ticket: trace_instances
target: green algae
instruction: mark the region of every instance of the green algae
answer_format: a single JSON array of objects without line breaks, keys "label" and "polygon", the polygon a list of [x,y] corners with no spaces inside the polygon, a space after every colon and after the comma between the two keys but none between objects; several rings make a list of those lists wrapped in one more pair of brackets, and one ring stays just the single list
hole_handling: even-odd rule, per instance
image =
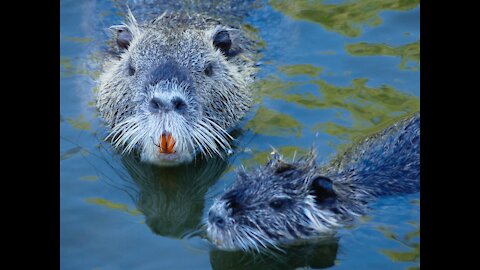
[{"label": "green algae", "polygon": [[[350,54],[354,56],[391,56],[400,57],[401,61],[399,65],[399,69],[405,70],[407,69],[416,71],[420,62],[420,41],[411,43],[400,46],[394,47],[384,44],[372,44],[364,42],[357,43],[353,44],[348,44],[346,47],[346,51]],[[407,67],[407,61],[412,61],[418,65],[414,67]]]},{"label": "green algae", "polygon": [[[393,232],[388,228],[381,226],[377,227],[377,229],[380,232],[387,238],[392,240],[404,246],[408,250],[404,251],[400,251],[391,249],[380,249],[379,252],[387,257],[391,260],[395,262],[407,262],[419,264],[420,260],[420,244],[419,240],[420,234],[420,228],[417,226],[414,230],[407,233],[401,236]],[[412,266],[407,269],[418,269],[420,266]]]},{"label": "green algae", "polygon": [[81,115],[76,118],[74,118],[68,117],[66,120],[73,128],[79,130],[83,130],[88,131],[86,130],[91,130],[91,126],[89,122],[86,121],[83,115]]},{"label": "green algae", "polygon": [[261,105],[253,118],[246,124],[245,128],[248,129],[257,134],[260,134],[268,136],[280,136],[287,137],[293,135],[297,137],[301,137],[302,124],[295,119],[291,116],[279,112]]},{"label": "green algae", "polygon": [[70,42],[79,43],[89,43],[93,41],[94,41],[94,39],[90,37],[64,37],[65,40]]},{"label": "green algae", "polygon": [[312,65],[308,64],[296,64],[294,65],[285,65],[278,67],[278,70],[288,76],[292,76],[305,75],[311,77],[318,77],[324,69],[321,67],[316,67]]},{"label": "green algae", "polygon": [[[387,85],[382,85],[375,87],[367,86],[368,78],[357,78],[352,80],[350,85],[344,86],[338,86],[319,79],[300,82],[289,82],[273,76],[269,76],[257,84],[262,95],[274,99],[280,100],[309,109],[334,109],[340,112],[347,112],[351,123],[348,125],[329,122],[312,123],[310,127],[312,131],[321,131],[345,141],[345,144],[378,131],[398,120],[419,111],[420,101],[418,97],[407,94]],[[270,112],[263,116],[269,110],[264,107],[260,113],[260,118],[253,123],[261,125],[272,117]],[[297,89],[306,85],[312,85],[311,90],[317,90],[318,96],[310,92],[298,93]],[[285,116],[289,123],[297,123],[300,128],[300,122],[290,116]],[[273,124],[277,123],[275,119],[267,123]],[[270,131],[265,134],[273,134],[276,132]],[[267,128],[262,127],[262,131]]]},{"label": "green algae", "polygon": [[102,198],[87,198],[85,201],[89,203],[106,207],[110,209],[117,210],[127,213],[131,215],[139,215],[142,213],[136,209],[129,209],[127,205],[126,204],[116,203],[110,201]]},{"label": "green algae", "polygon": [[80,180],[89,181],[95,181],[99,179],[100,178],[96,175],[87,175],[89,176],[84,176],[80,177]]},{"label": "green algae", "polygon": [[382,11],[392,10],[393,11],[403,11],[415,8],[420,4],[420,0],[385,0],[381,1],[375,0],[369,0],[349,1],[339,4],[325,4],[324,1],[298,0],[270,0],[269,3],[273,8],[295,19],[313,22],[319,24],[327,30],[336,32],[349,37],[358,37],[362,32],[362,26],[367,25],[371,27],[381,26],[382,20],[379,15]]},{"label": "green algae", "polygon": [[82,149],[83,148],[78,146],[76,147],[70,148],[70,149],[65,151],[65,152],[60,155],[60,160],[65,160],[70,158],[78,154]]}]

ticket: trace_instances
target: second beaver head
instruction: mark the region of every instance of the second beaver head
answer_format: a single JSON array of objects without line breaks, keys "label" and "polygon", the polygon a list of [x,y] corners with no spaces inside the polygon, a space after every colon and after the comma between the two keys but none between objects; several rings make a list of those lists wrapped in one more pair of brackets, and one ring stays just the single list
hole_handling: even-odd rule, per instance
[{"label": "second beaver head", "polygon": [[221,249],[259,249],[299,240],[309,240],[315,238],[330,237],[337,226],[349,225],[360,215],[364,214],[368,208],[368,202],[381,196],[394,196],[420,192],[420,114],[416,113],[395,123],[380,131],[355,142],[349,149],[340,153],[327,164],[317,167],[315,161],[315,154],[313,150],[307,155],[296,161],[289,162],[282,159],[278,154],[274,153],[272,159],[264,166],[248,172],[240,170],[236,182],[218,198],[211,207],[208,215],[207,230],[208,237]]},{"label": "second beaver head", "polygon": [[114,31],[119,54],[106,63],[104,72],[101,76],[97,98],[97,106],[101,114],[112,129],[109,136],[114,146],[125,152],[138,151],[143,161],[164,164],[175,164],[192,160],[198,151],[207,156],[220,155],[230,148],[230,136],[226,131],[239,121],[250,107],[252,100],[252,93],[249,86],[254,74],[254,66],[248,41],[239,30],[224,26],[219,21],[199,15],[175,14],[164,14],[156,19],[140,24],[130,12],[127,24],[110,27]]},{"label": "second beaver head", "polygon": [[354,193],[355,185],[346,185],[340,181],[333,181],[324,176],[320,175],[315,165],[315,153],[311,153],[295,162],[286,162],[275,152],[272,159],[264,166],[250,172],[240,170],[234,185],[218,198],[209,210],[207,234],[217,247],[224,249],[230,249],[257,250],[300,239],[318,238],[319,235],[332,236],[335,227],[348,221],[360,213],[365,200],[359,193],[357,198],[350,198]]}]

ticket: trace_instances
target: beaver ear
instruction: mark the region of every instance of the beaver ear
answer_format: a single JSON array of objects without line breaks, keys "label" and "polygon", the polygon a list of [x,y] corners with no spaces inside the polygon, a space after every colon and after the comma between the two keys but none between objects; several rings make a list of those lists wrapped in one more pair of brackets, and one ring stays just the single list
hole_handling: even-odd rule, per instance
[{"label": "beaver ear", "polygon": [[129,45],[133,38],[132,33],[128,26],[124,25],[115,25],[108,28],[116,34],[116,42],[120,49],[128,49]]},{"label": "beaver ear", "polygon": [[278,161],[275,165],[274,167],[275,171],[274,170],[275,174],[281,174],[287,171],[291,171],[291,170],[295,169],[295,166],[291,164],[283,162],[284,161]]},{"label": "beaver ear", "polygon": [[333,183],[332,180],[326,177],[322,176],[317,176],[310,181],[310,188],[311,192],[315,197],[316,202],[319,203],[323,203],[331,201],[336,198],[336,194],[333,187]]},{"label": "beaver ear", "polygon": [[232,45],[232,40],[231,40],[229,32],[226,30],[221,30],[214,35],[213,40],[213,45],[219,49],[221,50],[224,55],[228,55],[230,49]]}]

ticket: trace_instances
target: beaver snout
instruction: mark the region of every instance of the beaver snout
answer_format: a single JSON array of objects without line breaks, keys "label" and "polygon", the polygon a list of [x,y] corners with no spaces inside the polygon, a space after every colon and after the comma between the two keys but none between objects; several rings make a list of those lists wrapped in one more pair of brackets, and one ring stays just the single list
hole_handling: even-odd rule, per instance
[{"label": "beaver snout", "polygon": [[235,220],[233,216],[232,217],[231,207],[228,202],[223,201],[225,200],[220,200],[216,202],[215,202],[210,209],[208,213],[208,221],[211,225],[215,225],[217,228],[222,229],[226,229],[231,226],[235,223]]},{"label": "beaver snout", "polygon": [[[192,84],[191,78],[187,70],[183,67],[172,61],[168,61],[158,66],[150,73],[147,85],[146,86],[146,92],[151,93],[151,99],[147,100],[149,111],[153,113],[164,113],[173,111],[180,114],[185,115],[190,107],[195,110],[196,105],[191,103],[195,98],[195,90]],[[190,104],[187,100],[187,97],[191,97]]]},{"label": "beaver snout", "polygon": [[166,112],[173,111],[178,113],[183,114],[187,111],[188,106],[186,102],[183,98],[176,96],[177,97],[170,98],[166,98],[154,97],[150,100],[149,104],[149,108],[152,113]]},{"label": "beaver snout", "polygon": [[191,85],[192,81],[189,70],[181,66],[177,63],[173,61],[167,61],[162,64],[157,66],[150,74],[150,78],[149,83],[151,85],[155,85],[163,81],[171,81],[175,80],[178,84],[185,83]]}]

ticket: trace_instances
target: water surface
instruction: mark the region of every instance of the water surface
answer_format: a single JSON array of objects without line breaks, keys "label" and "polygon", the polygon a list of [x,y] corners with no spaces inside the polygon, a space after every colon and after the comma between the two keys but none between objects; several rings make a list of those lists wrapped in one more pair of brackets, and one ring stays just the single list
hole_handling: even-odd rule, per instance
[{"label": "water surface", "polygon": [[341,230],[339,241],[300,246],[288,250],[287,254],[276,258],[215,250],[201,237],[200,228],[213,198],[231,184],[235,175],[232,169],[239,166],[252,167],[265,163],[272,146],[288,157],[305,153],[315,140],[319,154],[318,162],[323,163],[357,139],[376,131],[404,116],[419,110],[420,37],[419,32],[420,1],[396,0],[314,1],[256,1],[242,21],[242,27],[259,38],[261,68],[257,84],[256,105],[241,124],[235,154],[228,160],[212,160],[178,168],[160,168],[136,162],[132,157],[121,157],[113,153],[108,144],[102,141],[106,131],[94,108],[95,81],[100,73],[101,57],[107,46],[108,26],[124,21],[124,1],[86,1],[61,0],[60,53],[61,96],[60,111],[60,202],[60,252],[62,269],[291,269],[303,267],[343,269],[419,269],[419,194],[380,199],[371,205],[371,211],[354,227]]}]

